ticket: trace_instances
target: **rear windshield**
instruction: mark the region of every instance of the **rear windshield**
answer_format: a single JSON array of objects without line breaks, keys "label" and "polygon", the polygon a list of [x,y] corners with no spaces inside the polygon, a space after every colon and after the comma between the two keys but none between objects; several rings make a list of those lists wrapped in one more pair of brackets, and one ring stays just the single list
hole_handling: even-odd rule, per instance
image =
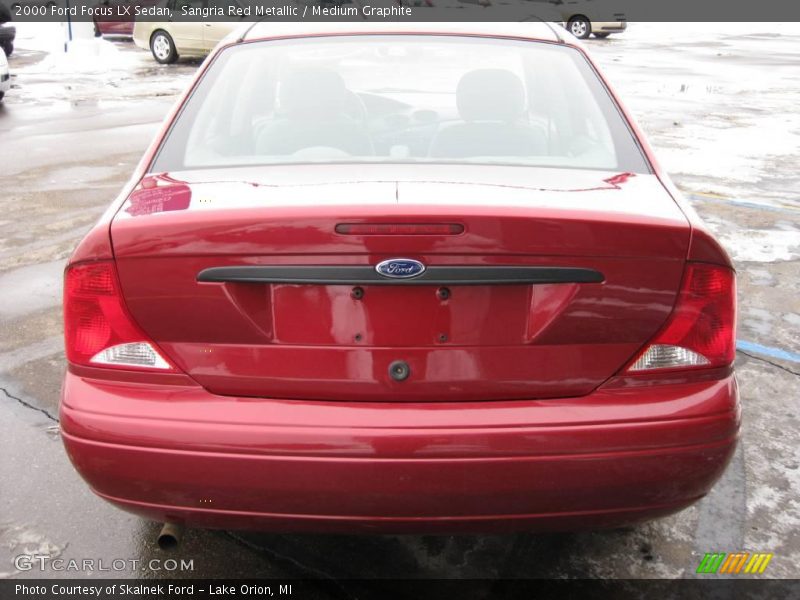
[{"label": "rear windshield", "polygon": [[494,164],[648,172],[647,164],[618,110],[585,58],[575,49],[554,44],[444,36],[364,35],[248,43],[226,49],[218,55],[177,119],[160,150],[152,170],[165,171],[232,166],[325,163],[427,163]]}]

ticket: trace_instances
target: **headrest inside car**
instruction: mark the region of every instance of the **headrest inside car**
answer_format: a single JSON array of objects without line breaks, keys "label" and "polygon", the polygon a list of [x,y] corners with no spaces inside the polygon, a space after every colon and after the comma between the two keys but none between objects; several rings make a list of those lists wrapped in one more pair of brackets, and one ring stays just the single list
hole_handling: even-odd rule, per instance
[{"label": "headrest inside car", "polygon": [[457,105],[461,118],[466,121],[490,121],[513,122],[523,115],[525,107],[525,94],[523,85],[519,77],[510,71],[502,69],[479,69],[466,73],[460,80],[457,87]]},{"label": "headrest inside car", "polygon": [[283,113],[293,118],[317,118],[341,113],[344,108],[347,91],[344,81],[337,72],[327,69],[304,69],[290,74],[282,80],[280,84],[279,97],[280,107]]}]

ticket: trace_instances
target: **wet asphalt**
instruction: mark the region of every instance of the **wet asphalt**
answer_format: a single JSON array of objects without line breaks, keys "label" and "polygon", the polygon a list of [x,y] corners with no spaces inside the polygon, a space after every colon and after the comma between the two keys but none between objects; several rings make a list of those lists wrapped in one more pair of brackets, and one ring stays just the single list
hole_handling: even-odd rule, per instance
[{"label": "wet asphalt", "polygon": [[[627,34],[588,44],[645,130],[664,165],[733,255],[738,269],[741,350],[736,360],[745,417],[741,443],[726,474],[706,499],[676,515],[629,529],[545,535],[461,536],[299,536],[241,532],[189,530],[179,550],[166,554],[155,545],[159,526],[120,511],[92,495],[68,462],[58,437],[57,408],[64,362],[61,338],[61,271],[71,250],[119,190],[197,63],[158,66],[128,41],[113,42],[129,66],[111,75],[65,73],[47,67],[47,55],[21,47],[10,60],[13,88],[0,108],[0,499],[0,578],[77,577],[318,577],[322,578],[593,577],[660,578],[692,577],[704,552],[774,552],[766,577],[798,578],[800,569],[800,257],[800,25],[775,31],[767,24],[716,26],[713,31],[679,32],[667,25],[634,24]],[[123,571],[42,571],[17,569],[13,558],[25,553],[66,559],[125,560]],[[164,566],[166,558],[192,560],[193,570],[173,571]]]}]

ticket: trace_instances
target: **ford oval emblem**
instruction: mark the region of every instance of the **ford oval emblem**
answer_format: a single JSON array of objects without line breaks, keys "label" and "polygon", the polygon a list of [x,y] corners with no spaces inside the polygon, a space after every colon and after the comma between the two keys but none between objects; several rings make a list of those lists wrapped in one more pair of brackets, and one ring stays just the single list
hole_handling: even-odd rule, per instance
[{"label": "ford oval emblem", "polygon": [[416,260],[404,258],[394,258],[380,262],[375,268],[377,272],[381,275],[385,277],[400,279],[412,278],[421,275],[425,270],[425,265]]}]

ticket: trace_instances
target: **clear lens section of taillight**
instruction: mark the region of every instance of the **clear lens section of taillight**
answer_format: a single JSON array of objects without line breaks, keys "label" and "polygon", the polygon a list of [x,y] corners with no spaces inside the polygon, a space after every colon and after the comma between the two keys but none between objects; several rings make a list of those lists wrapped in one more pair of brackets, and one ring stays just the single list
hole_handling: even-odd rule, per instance
[{"label": "clear lens section of taillight", "polygon": [[99,261],[70,266],[65,273],[64,299],[65,349],[68,360],[73,364],[134,369],[155,369],[165,371],[175,371],[175,367],[165,359],[129,315],[123,301],[114,263],[110,261]]},{"label": "clear lens section of taillight", "polygon": [[130,366],[160,369],[171,369],[170,365],[166,362],[150,343],[144,342],[120,344],[103,350],[90,359],[93,364],[103,365]]},{"label": "clear lens section of taillight", "polygon": [[689,349],[677,346],[661,344],[650,345],[645,352],[629,367],[628,371],[643,371],[655,369],[665,368],[704,366],[709,364],[709,360],[705,357]]},{"label": "clear lens section of taillight", "polygon": [[676,304],[667,322],[642,351],[629,365],[625,371],[637,373],[667,369],[684,369],[718,367],[731,365],[735,358],[736,291],[734,272],[726,267],[697,263],[689,263],[686,268]]}]

